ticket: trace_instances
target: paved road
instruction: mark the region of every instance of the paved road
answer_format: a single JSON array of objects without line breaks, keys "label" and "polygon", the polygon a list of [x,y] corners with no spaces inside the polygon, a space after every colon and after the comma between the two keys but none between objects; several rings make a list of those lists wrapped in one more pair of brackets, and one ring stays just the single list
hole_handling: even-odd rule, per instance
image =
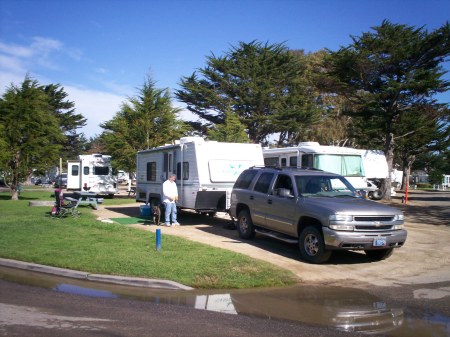
[{"label": "paved road", "polygon": [[97,336],[147,337],[151,336],[180,337],[193,336],[224,337],[228,336],[243,337],[255,336],[268,337],[311,336],[324,337],[357,336],[357,334],[341,332],[331,328],[320,327],[234,315],[230,315],[189,308],[183,306],[122,299],[85,297],[55,292],[47,289],[31,287],[0,280],[0,336],[34,336],[51,337],[55,336],[76,337]]}]

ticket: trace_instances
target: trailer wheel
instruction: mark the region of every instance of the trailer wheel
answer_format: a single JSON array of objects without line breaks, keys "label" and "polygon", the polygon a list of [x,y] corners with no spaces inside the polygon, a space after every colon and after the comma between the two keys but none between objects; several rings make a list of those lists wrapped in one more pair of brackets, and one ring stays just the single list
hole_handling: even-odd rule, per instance
[{"label": "trailer wheel", "polygon": [[378,189],[374,191],[373,190],[371,197],[374,200],[381,200],[383,196],[383,192],[379,189]]}]

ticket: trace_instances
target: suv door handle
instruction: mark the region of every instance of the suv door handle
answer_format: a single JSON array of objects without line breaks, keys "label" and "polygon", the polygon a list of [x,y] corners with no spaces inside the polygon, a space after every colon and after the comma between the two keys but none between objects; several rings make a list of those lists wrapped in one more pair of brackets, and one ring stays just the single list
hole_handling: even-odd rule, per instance
[{"label": "suv door handle", "polygon": [[267,202],[268,204],[272,204],[272,200],[270,199],[268,199]]},{"label": "suv door handle", "polygon": [[250,200],[254,200],[254,196],[253,195],[249,197]]}]

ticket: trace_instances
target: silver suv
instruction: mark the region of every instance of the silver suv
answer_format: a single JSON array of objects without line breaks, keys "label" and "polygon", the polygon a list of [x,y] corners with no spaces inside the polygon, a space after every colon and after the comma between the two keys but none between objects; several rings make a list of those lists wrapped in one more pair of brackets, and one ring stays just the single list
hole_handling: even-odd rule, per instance
[{"label": "silver suv", "polygon": [[311,263],[323,263],[329,259],[333,250],[364,250],[367,256],[375,260],[381,260],[390,256],[395,248],[401,247],[405,242],[407,233],[403,226],[404,220],[402,212],[394,208],[360,197],[358,193],[346,179],[339,175],[322,171],[291,168],[254,167],[243,171],[234,185],[231,195],[230,215],[238,220],[237,226],[240,238],[251,239],[258,233],[292,243],[298,243],[302,258]]}]

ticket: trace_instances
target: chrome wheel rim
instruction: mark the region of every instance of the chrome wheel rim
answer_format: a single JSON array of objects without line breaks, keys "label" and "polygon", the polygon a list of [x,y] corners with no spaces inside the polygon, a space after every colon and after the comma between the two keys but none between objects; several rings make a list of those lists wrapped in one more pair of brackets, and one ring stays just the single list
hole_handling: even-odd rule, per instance
[{"label": "chrome wheel rim", "polygon": [[304,242],[304,246],[305,250],[308,255],[313,256],[317,255],[319,251],[319,241],[316,236],[312,234],[308,234],[305,238]]}]

